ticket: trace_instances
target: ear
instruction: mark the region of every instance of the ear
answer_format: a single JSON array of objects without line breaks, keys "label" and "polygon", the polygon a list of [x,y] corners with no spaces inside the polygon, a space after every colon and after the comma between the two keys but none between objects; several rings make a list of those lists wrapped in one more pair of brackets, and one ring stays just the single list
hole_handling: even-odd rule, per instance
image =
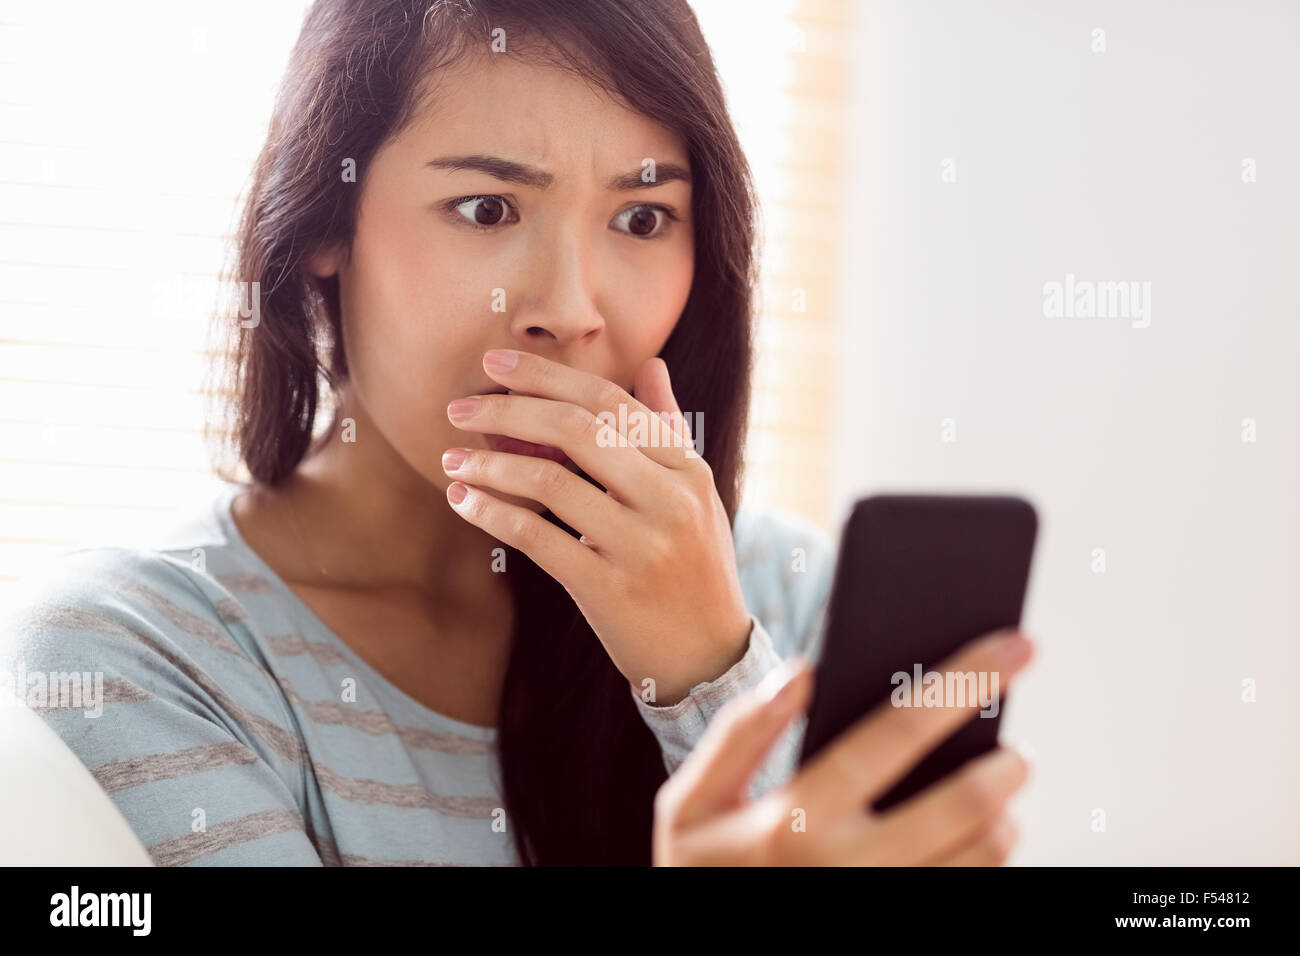
[{"label": "ear", "polygon": [[342,247],[337,243],[331,243],[317,248],[305,258],[304,265],[308,273],[318,278],[327,278],[334,275],[338,272],[342,262]]}]

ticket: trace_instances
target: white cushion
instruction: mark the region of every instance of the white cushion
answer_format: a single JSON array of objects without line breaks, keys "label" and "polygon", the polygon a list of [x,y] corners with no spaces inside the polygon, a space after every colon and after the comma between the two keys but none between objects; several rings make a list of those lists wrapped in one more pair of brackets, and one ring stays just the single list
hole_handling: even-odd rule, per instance
[{"label": "white cushion", "polygon": [[118,809],[77,757],[39,715],[9,696],[0,695],[0,764],[5,770],[5,783],[0,789],[0,866],[151,866],[152,860]]}]

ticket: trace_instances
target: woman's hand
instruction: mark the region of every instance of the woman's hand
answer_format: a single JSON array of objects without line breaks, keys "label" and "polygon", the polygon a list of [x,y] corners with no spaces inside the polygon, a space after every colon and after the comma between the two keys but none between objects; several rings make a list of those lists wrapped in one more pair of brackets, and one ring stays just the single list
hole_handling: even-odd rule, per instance
[{"label": "woman's hand", "polygon": [[[463,463],[446,474],[458,480],[448,487],[448,499],[464,519],[525,554],[566,588],[619,669],[639,693],[653,679],[653,703],[663,706],[681,700],[695,684],[719,677],[745,654],[751,625],[739,583],[730,526],[707,463],[695,450],[690,430],[676,403],[665,362],[652,357],[638,371],[634,388],[645,404],[612,382],[524,351],[494,350],[485,354],[484,369],[494,380],[522,395],[484,394],[467,417],[450,418],[462,399],[449,405],[448,416],[457,427],[556,447],[607,490],[602,491],[554,460],[467,448]],[[583,537],[577,540],[530,510],[499,499],[490,490],[539,502]],[[645,436],[654,417],[660,441],[633,446],[639,416]],[[493,362],[495,355],[518,359],[513,369]],[[460,488],[469,490],[458,503]]]},{"label": "woman's hand", "polygon": [[[762,685],[726,703],[686,761],[661,788],[656,797],[652,856],[656,865],[1002,865],[1019,835],[1006,809],[1007,801],[1027,780],[1027,764],[1017,752],[1002,747],[973,760],[920,793],[878,814],[868,807],[932,749],[971,718],[980,705],[900,708],[885,702],[826,746],[789,782],[748,803],[744,796],[748,781],[790,720],[807,706],[812,690],[812,668],[805,660],[785,663],[775,680],[794,674],[773,698],[771,685]],[[999,672],[999,688],[1026,665],[1033,647],[1020,635],[1003,631],[977,639],[936,669],[942,672]]]}]

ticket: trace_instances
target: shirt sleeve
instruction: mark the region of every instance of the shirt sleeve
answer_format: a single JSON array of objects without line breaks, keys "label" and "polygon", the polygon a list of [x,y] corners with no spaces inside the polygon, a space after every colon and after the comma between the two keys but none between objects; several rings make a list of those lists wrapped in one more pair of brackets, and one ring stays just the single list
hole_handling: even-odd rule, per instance
[{"label": "shirt sleeve", "polygon": [[[786,658],[798,654],[814,661],[819,657],[835,556],[834,549],[826,535],[814,525],[786,512],[769,511],[737,517],[736,542],[742,587],[750,611],[751,627],[747,652],[720,677],[695,685],[683,699],[669,706],[652,706],[629,686],[638,711],[661,745],[666,769],[673,774],[694,748],[719,710],[731,699],[757,685]],[[807,721],[803,714],[794,719],[772,748],[750,782],[749,793],[752,798],[788,780],[794,774]]]},{"label": "shirt sleeve", "polygon": [[90,549],[63,556],[38,582],[24,586],[22,598],[0,625],[0,662],[15,679],[15,693],[49,725],[96,779],[157,865],[322,865],[322,858],[306,828],[296,794],[304,782],[303,752],[290,716],[269,675],[254,662],[199,591],[165,555],[121,549]]}]

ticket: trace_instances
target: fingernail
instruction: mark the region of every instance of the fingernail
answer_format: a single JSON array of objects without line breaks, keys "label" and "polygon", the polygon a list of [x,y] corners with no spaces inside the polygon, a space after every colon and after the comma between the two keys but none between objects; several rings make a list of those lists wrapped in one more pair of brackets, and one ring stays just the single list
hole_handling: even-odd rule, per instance
[{"label": "fingernail", "polygon": [[518,362],[519,354],[516,350],[497,349],[487,350],[484,356],[484,364],[487,369],[496,372],[508,372],[514,369]]},{"label": "fingernail", "polygon": [[464,421],[473,415],[479,403],[478,397],[469,397],[454,400],[448,406],[448,415],[451,420],[456,423]]},{"label": "fingernail", "polygon": [[466,457],[466,449],[455,448],[447,451],[442,457],[442,463],[445,471],[454,471],[460,468]]},{"label": "fingernail", "polygon": [[468,487],[464,484],[460,482],[454,482],[448,487],[447,496],[450,502],[454,505],[458,505],[462,503],[468,494]]}]

